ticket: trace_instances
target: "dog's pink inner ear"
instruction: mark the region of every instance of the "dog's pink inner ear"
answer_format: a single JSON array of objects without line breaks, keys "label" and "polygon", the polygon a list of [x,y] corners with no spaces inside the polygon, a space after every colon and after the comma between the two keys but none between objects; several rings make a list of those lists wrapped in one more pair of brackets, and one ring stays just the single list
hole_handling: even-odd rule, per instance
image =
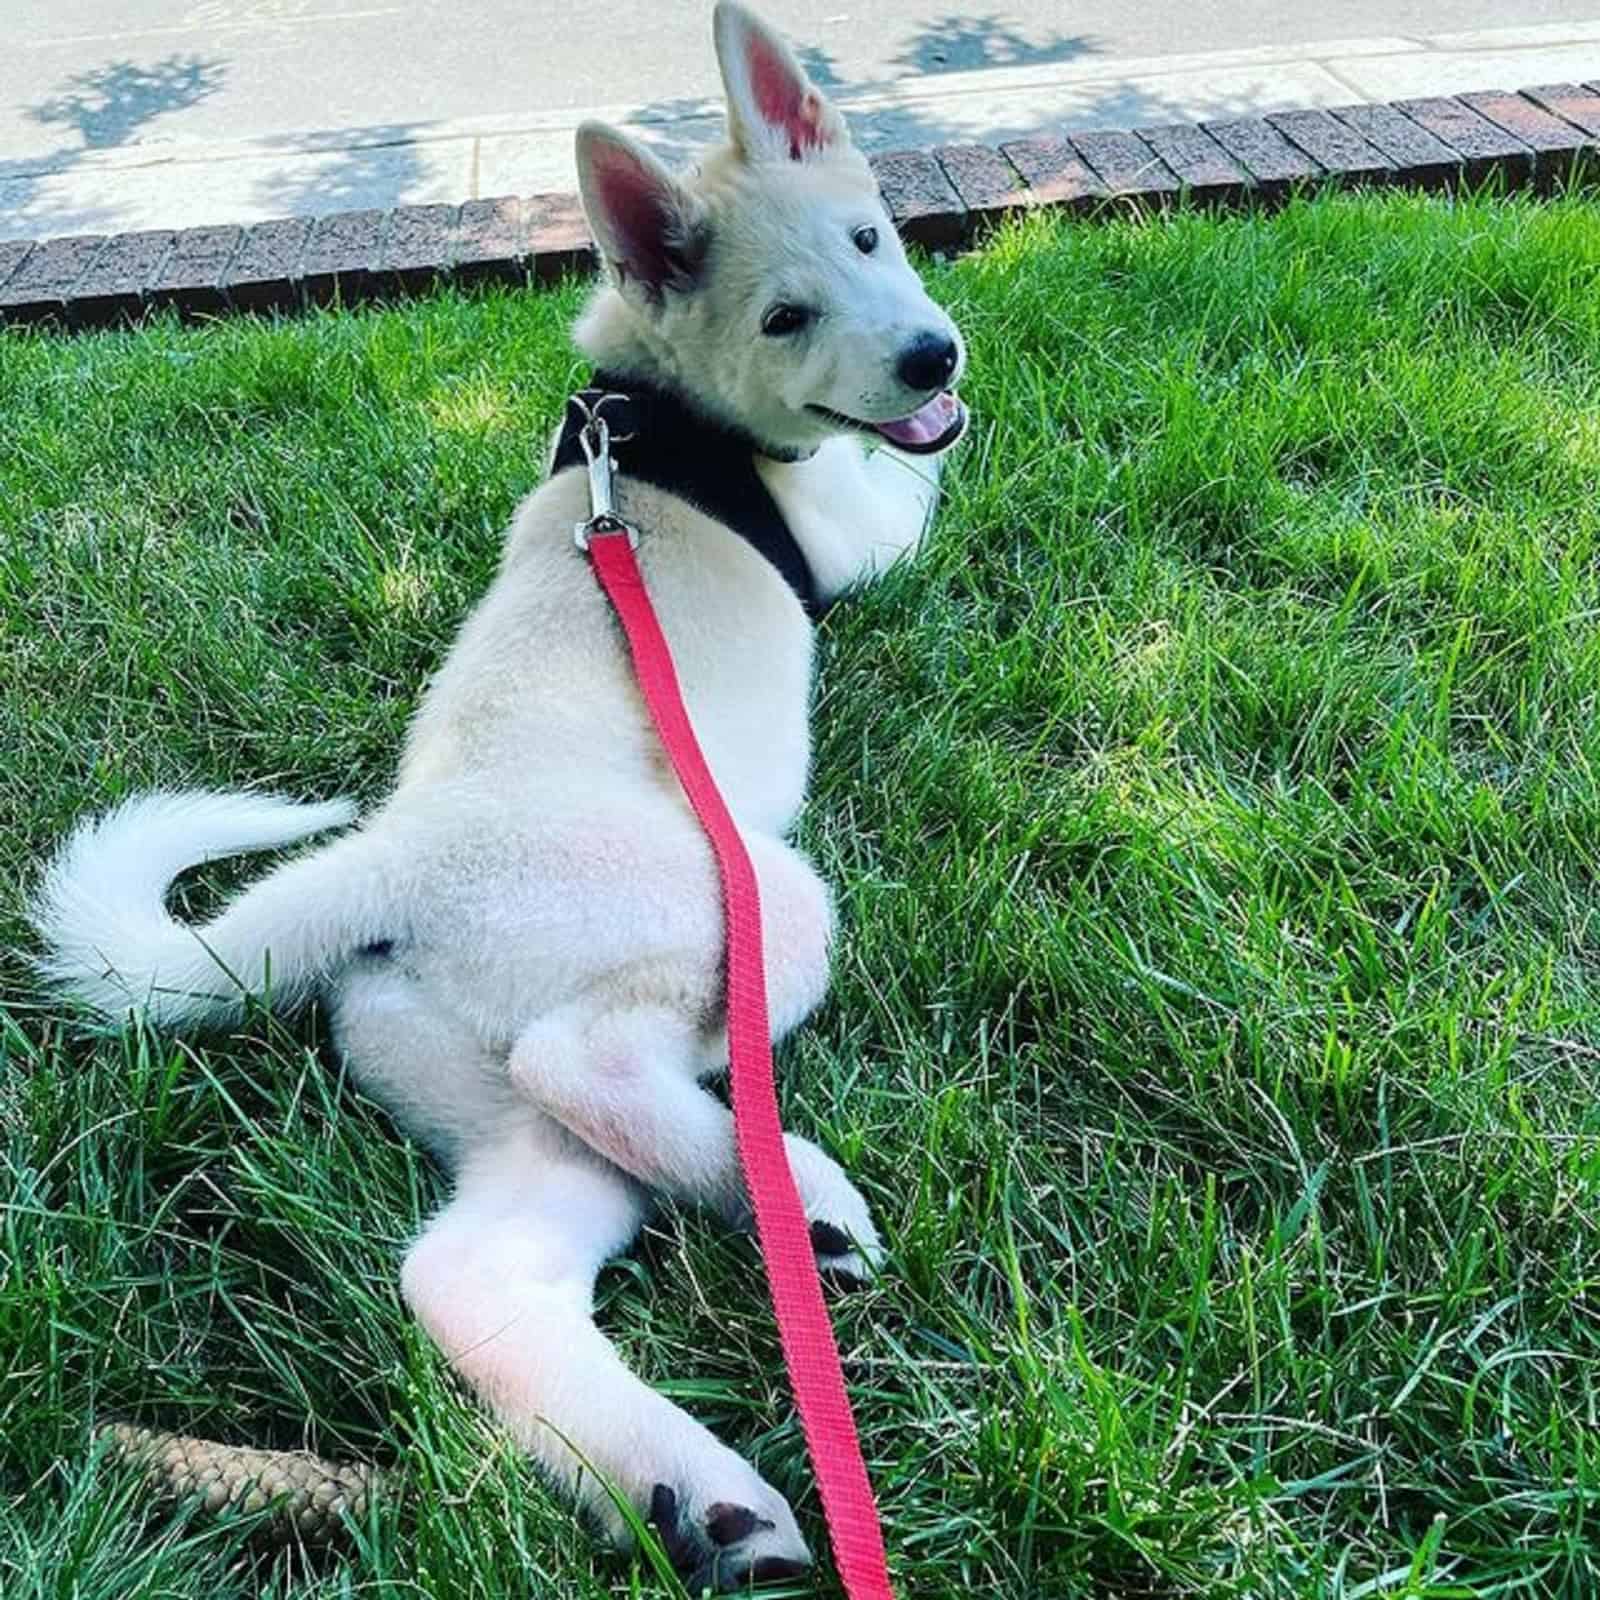
[{"label": "dog's pink inner ear", "polygon": [[788,136],[791,159],[799,160],[807,149],[823,147],[827,142],[822,97],[803,77],[797,77],[782,53],[757,35],[747,41],[747,61],[752,94],[758,111],[764,122]]},{"label": "dog's pink inner ear", "polygon": [[620,269],[655,290],[681,275],[686,263],[683,258],[684,228],[673,193],[664,187],[659,175],[640,165],[624,150],[609,148],[597,154],[592,171],[592,179],[612,237],[610,241]]}]

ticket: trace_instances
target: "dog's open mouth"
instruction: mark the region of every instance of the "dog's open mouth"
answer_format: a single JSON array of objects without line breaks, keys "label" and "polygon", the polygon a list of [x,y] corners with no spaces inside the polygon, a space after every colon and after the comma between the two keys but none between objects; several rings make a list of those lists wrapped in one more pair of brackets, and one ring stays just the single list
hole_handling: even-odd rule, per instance
[{"label": "dog's open mouth", "polygon": [[903,418],[884,422],[865,421],[819,406],[809,408],[841,425],[878,435],[897,448],[915,454],[933,454],[949,448],[960,438],[967,425],[967,410],[954,391],[943,391],[913,413]]}]

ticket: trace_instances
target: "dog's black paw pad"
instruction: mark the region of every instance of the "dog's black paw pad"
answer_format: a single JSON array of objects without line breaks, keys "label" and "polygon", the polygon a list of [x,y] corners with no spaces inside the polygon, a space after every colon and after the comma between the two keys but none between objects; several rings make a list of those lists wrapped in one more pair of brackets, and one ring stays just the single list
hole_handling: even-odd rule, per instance
[{"label": "dog's black paw pad", "polygon": [[802,1576],[810,1569],[806,1563],[781,1557],[767,1557],[757,1561],[748,1571],[748,1581],[756,1583],[772,1583]]},{"label": "dog's black paw pad", "polygon": [[774,1525],[770,1520],[759,1516],[748,1507],[719,1503],[708,1508],[706,1523],[707,1534],[716,1546],[725,1547],[745,1539],[758,1530],[771,1529]]},{"label": "dog's black paw pad", "polygon": [[854,1240],[834,1223],[818,1220],[810,1224],[810,1238],[816,1257],[820,1276],[825,1284],[834,1289],[847,1290],[858,1287],[870,1279],[872,1268],[872,1257],[861,1250]]},{"label": "dog's black paw pad", "polygon": [[657,1484],[652,1491],[649,1515],[663,1549],[691,1595],[698,1596],[707,1590],[719,1593],[740,1592],[753,1583],[767,1583],[792,1578],[808,1570],[810,1563],[797,1530],[781,1531],[773,1520],[746,1506],[726,1501],[713,1502],[699,1518],[686,1512],[683,1499],[667,1484]]},{"label": "dog's black paw pad", "polygon": [[826,1221],[818,1220],[810,1224],[810,1239],[814,1250],[819,1256],[830,1257],[848,1255],[853,1247],[850,1238],[838,1227]]}]

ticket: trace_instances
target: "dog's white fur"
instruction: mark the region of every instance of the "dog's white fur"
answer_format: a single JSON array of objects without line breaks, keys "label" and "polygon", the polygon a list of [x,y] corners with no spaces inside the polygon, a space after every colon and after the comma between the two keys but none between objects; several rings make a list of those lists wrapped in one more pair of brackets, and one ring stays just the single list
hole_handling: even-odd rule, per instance
[{"label": "dog's white fur", "polygon": [[[659,1484],[671,1488],[682,1523],[674,1537],[726,1586],[807,1558],[784,1498],[691,1418],[630,1375],[590,1317],[596,1270],[635,1235],[653,1190],[710,1205],[738,1227],[748,1220],[728,1111],[700,1084],[726,1066],[720,1011],[721,916],[710,853],[651,732],[609,607],[571,534],[588,509],[584,474],[565,472],[528,497],[513,521],[498,578],[468,620],[415,717],[392,796],[354,831],[276,868],[201,928],[179,925],[162,908],[172,878],[207,858],[279,846],[351,820],[353,808],[234,794],[150,793],[77,830],[49,869],[36,904],[48,971],[82,1002],[113,1019],[135,1008],[173,1028],[213,1025],[241,1015],[246,990],[284,1007],[320,993],[353,1075],[450,1168],[455,1194],[407,1255],[402,1290],[423,1324],[518,1439],[621,1542],[627,1531],[612,1491],[646,1514]],[[578,136],[584,198],[614,281],[595,292],[576,339],[602,367],[670,380],[792,461],[758,457],[760,471],[830,598],[917,547],[931,515],[937,472],[820,421],[811,404],[869,420],[903,416],[923,399],[897,384],[895,354],[921,329],[958,337],[907,265],[866,164],[780,38],[732,3],[715,17],[733,142],[681,181],[615,131],[587,125]],[[825,989],[832,913],[825,884],[787,842],[807,779],[811,626],[782,578],[747,543],[685,502],[620,476],[621,511],[644,532],[640,559],[709,762],[750,849],[762,887],[774,1036],[786,1034],[817,1004]],[[854,1241],[829,1264],[860,1274],[880,1251],[866,1204],[838,1166],[807,1140],[788,1138],[807,1212]],[[802,302],[818,314],[801,337],[763,338],[762,314],[776,300]],[[723,1546],[729,1506],[754,1512]],[[879,247],[865,255],[852,230],[876,228]]]}]

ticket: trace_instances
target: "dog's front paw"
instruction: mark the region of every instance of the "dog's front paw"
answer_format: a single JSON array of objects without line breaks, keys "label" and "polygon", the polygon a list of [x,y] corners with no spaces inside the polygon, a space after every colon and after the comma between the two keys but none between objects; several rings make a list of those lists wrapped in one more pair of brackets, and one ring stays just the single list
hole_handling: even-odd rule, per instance
[{"label": "dog's front paw", "polygon": [[811,1566],[811,1556],[786,1501],[757,1478],[754,1494],[747,1488],[731,1499],[699,1504],[695,1495],[659,1482],[651,1493],[650,1520],[667,1554],[691,1595],[744,1590],[748,1585],[775,1582],[803,1575]]},{"label": "dog's front paw", "polygon": [[785,1136],[789,1155],[804,1209],[811,1224],[810,1233],[819,1268],[831,1278],[855,1282],[866,1282],[881,1265],[885,1253],[866,1202],[840,1166],[811,1142],[792,1134]]},{"label": "dog's front paw", "polygon": [[867,1282],[882,1261],[882,1247],[874,1240],[872,1244],[857,1249],[856,1241],[829,1222],[814,1221],[809,1229],[819,1271],[825,1279],[836,1286],[849,1286]]}]

